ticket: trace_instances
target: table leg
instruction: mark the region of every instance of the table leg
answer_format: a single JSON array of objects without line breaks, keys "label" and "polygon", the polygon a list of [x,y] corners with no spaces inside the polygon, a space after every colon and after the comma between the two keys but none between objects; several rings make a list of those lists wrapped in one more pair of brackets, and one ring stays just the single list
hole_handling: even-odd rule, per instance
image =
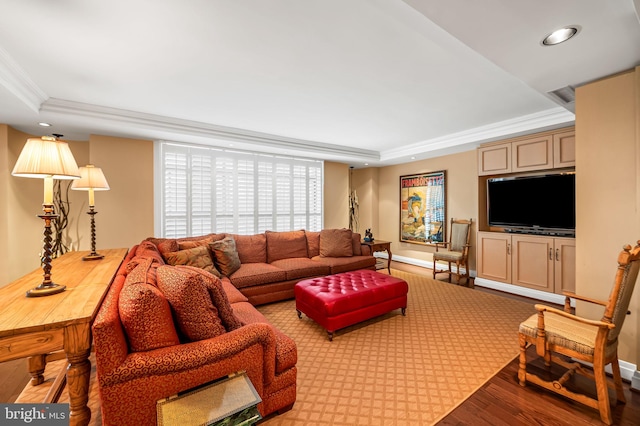
[{"label": "table leg", "polygon": [[44,378],[43,374],[46,366],[46,354],[32,356],[28,358],[28,369],[31,376],[31,380],[30,382],[32,386],[36,386],[44,382]]},{"label": "table leg", "polygon": [[65,350],[69,364],[67,371],[67,385],[70,403],[70,426],[88,425],[91,417],[91,412],[87,405],[91,366],[89,359],[90,351],[90,334],[89,323],[72,325],[68,326],[65,330],[65,339],[64,344]]},{"label": "table leg", "polygon": [[390,266],[391,264],[392,259],[392,255],[390,247],[387,248],[388,258],[388,266],[387,264],[389,274],[391,274]]}]

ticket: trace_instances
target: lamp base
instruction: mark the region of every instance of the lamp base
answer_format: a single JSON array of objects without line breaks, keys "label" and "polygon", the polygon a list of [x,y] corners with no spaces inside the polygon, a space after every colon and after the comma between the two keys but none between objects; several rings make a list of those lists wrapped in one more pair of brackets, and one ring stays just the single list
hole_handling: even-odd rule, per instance
[{"label": "lamp base", "polygon": [[96,253],[91,253],[88,255],[83,257],[82,260],[84,261],[99,260],[104,258],[104,255],[103,255]]},{"label": "lamp base", "polygon": [[26,292],[26,297],[40,297],[47,296],[63,292],[67,287],[64,285],[60,285],[53,283],[45,284],[43,283],[38,286]]}]

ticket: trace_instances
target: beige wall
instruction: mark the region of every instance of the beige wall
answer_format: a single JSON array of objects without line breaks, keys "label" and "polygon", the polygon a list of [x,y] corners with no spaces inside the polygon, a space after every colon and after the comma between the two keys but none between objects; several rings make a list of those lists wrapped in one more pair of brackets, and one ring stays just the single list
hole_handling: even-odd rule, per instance
[{"label": "beige wall", "polygon": [[[446,208],[447,222],[452,218],[471,218],[476,222],[478,208],[477,159],[475,150],[394,166],[388,166],[373,170],[369,169],[355,169],[352,180],[357,190],[360,201],[361,229],[371,227],[375,238],[391,242],[393,256],[402,256],[422,261],[431,262],[434,249],[430,246],[400,242],[399,237],[400,233],[399,188],[400,176],[418,173],[446,170]],[[471,236],[470,267],[475,271],[475,235],[478,225],[474,223]],[[367,213],[375,210],[375,214]]]},{"label": "beige wall", "polygon": [[349,167],[347,164],[324,161],[324,192],[323,196],[324,210],[324,228],[348,228],[349,224],[349,208],[348,203],[349,189],[348,185],[349,179]]},{"label": "beige wall", "polygon": [[[95,135],[91,135],[89,140],[90,150],[90,160],[96,167],[101,167],[110,185],[110,191],[95,193],[96,212],[96,225],[98,232],[97,247],[124,247],[128,248],[154,234],[154,168],[153,141],[148,140],[132,139]],[[81,243],[81,249],[88,249],[91,241],[85,238]]]},{"label": "beige wall", "polygon": [[[640,239],[640,119],[640,67],[636,70],[589,84],[576,90],[576,205],[577,212],[576,227],[576,293],[603,300],[607,299],[613,281],[617,256],[624,244],[633,244]],[[640,353],[638,333],[640,329],[640,289],[636,288],[630,309],[632,313],[626,319],[619,342],[619,358],[640,365]],[[580,303],[577,307],[577,314],[599,319],[603,309]]]},{"label": "beige wall", "polygon": [[379,179],[379,168],[352,169],[351,173],[351,185],[357,194],[359,205],[359,228],[354,230],[364,236],[365,230],[371,228],[375,238],[379,222],[379,211],[378,207],[379,199],[378,193]]}]

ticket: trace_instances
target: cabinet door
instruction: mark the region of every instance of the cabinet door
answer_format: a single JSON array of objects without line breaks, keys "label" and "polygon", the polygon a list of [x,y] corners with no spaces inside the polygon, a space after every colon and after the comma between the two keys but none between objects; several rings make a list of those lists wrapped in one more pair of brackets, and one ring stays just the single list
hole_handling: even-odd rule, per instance
[{"label": "cabinet door", "polygon": [[567,132],[559,133],[553,135],[553,147],[554,151],[553,160],[553,168],[571,167],[575,167],[575,131],[569,131]]},{"label": "cabinet door", "polygon": [[553,148],[552,135],[541,137],[512,142],[512,171],[515,172],[536,170],[549,169],[553,167]]},{"label": "cabinet door", "polygon": [[484,232],[478,232],[477,243],[477,276],[484,278],[507,283],[511,283],[511,235],[502,233]]},{"label": "cabinet door", "polygon": [[479,176],[506,173],[511,172],[511,146],[510,142],[505,144],[488,146],[479,148],[478,151],[478,172]]},{"label": "cabinet door", "polygon": [[512,237],[512,284],[544,291],[554,292],[554,264],[553,260],[554,254],[554,239],[549,237],[514,235]]},{"label": "cabinet door", "polygon": [[563,291],[575,292],[575,282],[576,258],[575,239],[571,238],[554,238],[554,251],[555,289],[555,293],[562,294]]}]

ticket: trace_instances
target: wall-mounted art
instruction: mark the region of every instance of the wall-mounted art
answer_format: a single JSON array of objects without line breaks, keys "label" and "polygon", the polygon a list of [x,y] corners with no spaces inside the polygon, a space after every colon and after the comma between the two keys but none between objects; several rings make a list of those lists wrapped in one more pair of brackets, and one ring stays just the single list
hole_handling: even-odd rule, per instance
[{"label": "wall-mounted art", "polygon": [[400,215],[400,241],[419,244],[431,244],[444,241],[446,217],[446,191],[445,170],[434,172],[400,176],[400,204],[401,208]]}]

